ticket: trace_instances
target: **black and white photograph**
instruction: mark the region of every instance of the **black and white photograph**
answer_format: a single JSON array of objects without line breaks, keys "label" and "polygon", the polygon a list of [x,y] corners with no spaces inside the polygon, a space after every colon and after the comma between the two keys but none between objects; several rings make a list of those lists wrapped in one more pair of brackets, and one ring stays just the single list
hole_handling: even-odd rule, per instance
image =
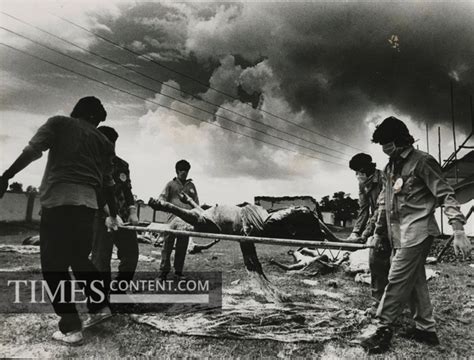
[{"label": "black and white photograph", "polygon": [[381,358],[436,359],[469,358],[473,352],[474,136],[474,1],[276,1],[0,0],[0,358],[281,359],[374,359]]}]

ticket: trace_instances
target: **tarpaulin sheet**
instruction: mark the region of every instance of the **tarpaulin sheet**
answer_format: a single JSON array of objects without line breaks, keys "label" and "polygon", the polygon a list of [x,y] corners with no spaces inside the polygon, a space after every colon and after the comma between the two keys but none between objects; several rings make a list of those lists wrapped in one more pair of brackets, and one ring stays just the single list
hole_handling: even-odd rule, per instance
[{"label": "tarpaulin sheet", "polygon": [[347,308],[343,294],[316,291],[309,286],[306,290],[311,294],[314,300],[310,303],[294,301],[278,302],[269,302],[261,301],[254,291],[249,291],[242,285],[223,290],[223,308],[221,313],[212,312],[184,311],[178,307],[170,314],[169,310],[163,313],[140,315],[131,315],[136,322],[149,325],[162,331],[182,335],[243,339],[263,339],[289,343],[294,342],[321,342],[356,333],[364,323],[368,321],[362,310]]}]

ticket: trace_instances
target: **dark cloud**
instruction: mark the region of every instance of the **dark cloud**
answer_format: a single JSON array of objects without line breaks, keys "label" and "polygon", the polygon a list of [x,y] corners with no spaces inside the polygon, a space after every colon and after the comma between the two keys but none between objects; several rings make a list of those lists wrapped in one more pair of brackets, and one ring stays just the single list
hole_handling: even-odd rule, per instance
[{"label": "dark cloud", "polygon": [[[470,131],[469,96],[474,91],[474,3],[403,2],[399,3],[318,3],[145,3],[137,2],[123,5],[119,15],[91,15],[90,26],[101,35],[152,58],[164,66],[142,59],[97,39],[89,38],[88,47],[92,50],[127,65],[157,80],[175,84],[185,92],[243,113],[297,135],[340,149],[341,145],[313,135],[270,116],[254,111],[259,107],[344,142],[365,148],[371,136],[364,120],[378,118],[373,112],[389,108],[418,122],[432,124],[450,122],[450,82],[454,83],[457,126]],[[62,71],[2,49],[2,69],[16,79],[27,81],[31,86],[22,87],[14,84],[2,93],[2,103],[8,109],[50,113],[53,104],[62,103],[67,112],[78,95],[96,95],[110,105],[110,117],[127,118],[139,117],[149,108],[139,99],[124,95],[77,77],[65,79],[58,76]],[[264,160],[264,156],[268,146],[258,142],[249,147],[248,140],[232,143],[234,135],[226,135],[216,139],[208,168],[211,175],[228,176],[243,172],[259,178],[289,178],[296,172],[287,164]],[[106,68],[152,89],[146,90],[49,53],[47,58],[148,99],[154,99],[236,130],[303,152],[307,152],[289,144],[241,129],[221,118],[187,108],[163,97],[164,88],[157,82],[108,64]],[[255,124],[208,105],[203,105],[188,95],[177,93],[177,97],[251,126]],[[102,66],[107,62],[69,48],[68,53]],[[247,107],[230,98],[207,89],[205,85],[216,87],[251,105]],[[191,126],[202,126],[178,115],[177,120]],[[396,47],[389,41],[394,34],[399,39]],[[37,47],[27,46],[28,50],[43,54]],[[43,90],[49,94],[49,99],[37,95]],[[186,74],[181,76],[164,67]]]},{"label": "dark cloud", "polygon": [[[390,106],[420,122],[442,123],[450,120],[449,91],[450,82],[455,76],[456,110],[459,125],[467,129],[469,122],[468,96],[473,90],[474,68],[474,52],[473,5],[469,3],[403,3],[360,4],[346,3],[213,4],[182,6],[151,4],[139,4],[117,20],[105,22],[116,38],[127,44],[137,40],[143,42],[150,53],[162,53],[166,56],[166,51],[176,51],[176,57],[170,57],[166,63],[175,69],[195,77],[201,82],[208,83],[214,70],[220,66],[219,59],[231,54],[243,67],[255,65],[265,57],[280,82],[281,92],[295,111],[305,110],[311,115],[307,123],[334,136],[352,130],[355,125],[362,125],[367,112],[376,108]],[[195,93],[204,92],[203,87],[162,69],[155,72],[178,81],[183,89]],[[392,35],[398,35],[399,47],[394,49],[388,41]],[[248,94],[238,91],[244,101],[249,101]]]},{"label": "dark cloud", "polygon": [[[432,123],[449,121],[450,117],[449,97],[450,87],[450,72],[459,71],[459,81],[455,82],[459,121],[465,128],[469,122],[467,100],[473,90],[474,70],[474,51],[473,4],[404,3],[400,4],[374,4],[296,5],[287,8],[286,16],[281,21],[287,21],[282,30],[281,45],[278,50],[279,56],[269,56],[270,62],[282,83],[282,89],[295,108],[303,108],[309,111],[316,120],[328,128],[337,127],[333,131],[348,129],[361,121],[370,106],[391,106],[419,121]],[[391,47],[388,40],[394,33],[400,40],[399,51]],[[307,34],[299,41],[290,36],[285,38],[285,33],[294,34]],[[285,53],[281,57],[281,48]]]}]

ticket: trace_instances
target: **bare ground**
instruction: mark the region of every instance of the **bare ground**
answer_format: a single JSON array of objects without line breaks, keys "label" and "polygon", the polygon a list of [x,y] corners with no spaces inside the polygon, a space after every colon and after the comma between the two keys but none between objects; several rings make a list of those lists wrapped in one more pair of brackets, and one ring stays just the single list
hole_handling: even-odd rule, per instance
[{"label": "bare ground", "polygon": [[[249,358],[262,357],[281,358],[296,357],[334,359],[378,358],[374,356],[367,357],[361,348],[351,346],[349,342],[352,334],[346,338],[342,337],[325,343],[283,343],[266,340],[242,340],[188,336],[181,336],[162,332],[148,326],[135,323],[128,315],[117,315],[111,320],[85,332],[85,344],[79,347],[71,347],[55,343],[50,336],[56,329],[57,317],[53,314],[1,314],[0,337],[0,356],[7,357],[38,358],[72,357],[109,358],[128,357],[151,358],[173,358],[177,357],[196,358]],[[440,264],[432,267],[442,273],[438,278],[431,280],[429,284],[442,346],[431,347],[403,339],[395,335],[391,349],[385,356],[391,358],[416,358],[437,359],[470,358],[474,342],[472,316],[474,308],[473,283],[474,269],[465,263]],[[247,277],[237,244],[223,242],[201,254],[187,256],[186,271],[222,270],[224,287],[232,287],[231,282],[239,279],[244,282]],[[324,303],[324,291],[339,292],[344,295],[344,306],[362,310],[370,303],[368,286],[355,283],[352,278],[340,272],[314,277],[322,294],[305,300]],[[295,294],[308,285],[304,283],[305,277],[298,275],[289,275],[268,265],[268,260],[273,257],[284,262],[290,262],[286,247],[268,246],[258,246],[258,253],[269,278],[287,293]],[[26,268],[32,271],[39,271],[39,256],[10,253],[0,253],[0,268]],[[20,244],[22,239],[38,232],[33,228],[0,225],[0,244]],[[157,270],[159,262],[141,262],[138,271]],[[409,313],[405,311],[397,330],[402,329],[410,324]],[[160,250],[149,245],[141,244],[140,249],[142,255],[151,255],[151,251]]]}]

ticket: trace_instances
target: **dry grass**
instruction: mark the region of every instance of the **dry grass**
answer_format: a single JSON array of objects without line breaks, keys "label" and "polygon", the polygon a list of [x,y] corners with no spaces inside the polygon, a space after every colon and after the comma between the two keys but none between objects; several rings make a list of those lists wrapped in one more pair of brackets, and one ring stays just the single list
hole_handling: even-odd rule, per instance
[{"label": "dry grass", "polygon": [[[7,357],[65,357],[116,358],[120,357],[161,358],[189,357],[194,358],[227,358],[231,357],[248,358],[262,357],[281,358],[297,357],[333,359],[367,358],[361,348],[350,346],[348,337],[325,343],[296,343],[290,344],[260,340],[236,340],[175,335],[161,332],[145,325],[136,324],[126,315],[117,315],[110,321],[85,332],[85,344],[80,347],[70,347],[56,344],[49,338],[56,329],[56,316],[52,314],[3,314],[0,329],[0,355]],[[438,330],[442,345],[433,348],[403,339],[395,335],[392,348],[385,356],[391,358],[408,358],[445,359],[470,357],[473,346],[472,315],[473,307],[472,289],[474,270],[466,263],[437,265],[435,269],[441,271],[441,275],[429,284],[438,324]],[[185,268],[190,271],[222,270],[224,287],[231,287],[231,282],[238,279],[245,280],[246,276],[239,249],[235,243],[223,242],[200,255],[188,255]],[[309,297],[302,289],[308,286],[301,275],[288,275],[268,265],[268,260],[273,257],[284,262],[292,261],[286,253],[287,248],[272,246],[258,246],[259,256],[270,279],[286,292],[300,295],[302,301],[321,302],[327,301],[324,295]],[[318,282],[317,289],[342,292],[345,296],[342,303],[349,308],[365,309],[369,303],[369,287],[357,284],[342,272],[312,278]],[[24,266],[33,269],[39,269],[39,255],[20,255],[9,253],[0,253],[1,268]],[[23,229],[23,234],[18,234],[18,228],[0,229],[0,243],[18,243],[29,234],[34,233],[32,229]],[[157,270],[159,263],[139,263],[139,271]],[[140,249],[142,255],[150,255],[155,248],[141,244]],[[398,328],[406,327],[409,323],[409,314],[405,313]]]}]

